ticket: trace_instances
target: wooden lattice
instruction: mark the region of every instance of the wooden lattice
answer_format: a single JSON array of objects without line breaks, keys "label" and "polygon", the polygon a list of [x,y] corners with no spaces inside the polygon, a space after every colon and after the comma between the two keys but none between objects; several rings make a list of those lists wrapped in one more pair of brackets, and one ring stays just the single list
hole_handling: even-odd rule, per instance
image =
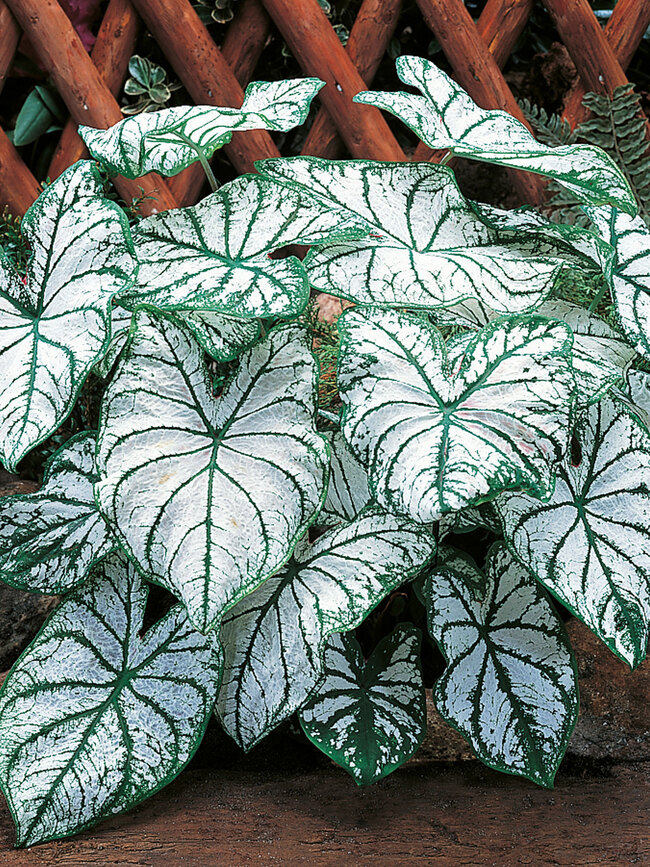
[{"label": "wooden lattice", "polygon": [[[241,0],[219,48],[187,0],[110,0],[90,57],[57,0],[0,0],[0,93],[24,31],[71,113],[48,171],[52,180],[86,152],[75,130],[79,122],[105,128],[123,118],[116,97],[123,83],[141,22],[150,30],[180,80],[196,104],[241,106],[244,85],[253,78],[260,55],[273,29],[277,28],[305,72],[328,82],[319,95],[320,109],[304,143],[303,153],[332,158],[348,153],[354,157],[387,160],[408,159],[379,110],[351,102],[354,94],[370,85],[398,22],[403,0],[364,0],[344,49],[317,0]],[[530,16],[536,0],[489,0],[476,24],[460,0],[417,0],[424,21],[438,40],[459,82],[483,108],[503,108],[523,121],[519,107],[501,71]],[[582,98],[585,91],[610,92],[627,81],[625,71],[650,21],[650,0],[619,0],[605,30],[601,29],[588,0],[542,0],[581,78],[566,103],[565,116],[574,125],[583,118]],[[141,205],[144,212],[195,203],[203,183],[202,170],[196,164],[170,180],[152,174],[134,181],[117,177],[115,186],[127,200],[140,195],[142,187],[149,196]],[[6,204],[13,213],[23,214],[39,193],[39,184],[0,128],[0,207]],[[256,159],[280,155],[268,132],[252,131],[236,134],[224,151],[237,172],[252,171]],[[543,187],[540,177],[516,172],[512,178],[525,201],[541,202]],[[409,158],[435,161],[439,155],[421,144]]]}]

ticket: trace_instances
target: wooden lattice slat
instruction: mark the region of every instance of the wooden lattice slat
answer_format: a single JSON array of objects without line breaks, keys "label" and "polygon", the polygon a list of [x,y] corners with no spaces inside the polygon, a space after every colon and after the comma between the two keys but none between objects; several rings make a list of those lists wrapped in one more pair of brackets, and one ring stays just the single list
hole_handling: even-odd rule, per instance
[{"label": "wooden lattice slat", "polygon": [[[74,128],[80,121],[103,128],[122,118],[115,96],[121,89],[140,16],[159,44],[171,68],[196,103],[240,106],[244,87],[250,80],[269,78],[256,66],[273,32],[279,31],[306,74],[319,76],[327,82],[319,97],[321,106],[304,143],[303,152],[332,158],[347,152],[356,158],[407,159],[381,112],[352,102],[352,96],[371,82],[400,17],[401,0],[363,0],[344,49],[316,0],[239,0],[220,49],[187,0],[109,0],[91,59],[56,0],[0,0],[0,91],[11,66],[22,31],[26,34],[72,115],[64,129],[50,167],[51,179],[85,153]],[[532,12],[536,0],[488,0],[476,24],[472,21],[462,0],[416,0],[425,22],[437,37],[459,81],[481,106],[502,108],[523,119],[500,69],[505,65]],[[625,71],[650,21],[650,0],[619,0],[605,29],[601,28],[587,0],[544,0],[581,78],[566,101],[565,116],[574,124],[585,117],[581,102],[585,89],[607,91],[627,81]],[[142,212],[196,202],[205,182],[200,168],[196,164],[166,182],[154,175],[134,182],[116,178],[116,185],[125,198],[139,195],[141,187],[156,197],[143,203]],[[41,188],[5,134],[0,129],[0,203],[21,214]],[[238,172],[252,171],[256,159],[280,155],[270,135],[262,130],[236,134],[224,151]],[[540,202],[544,183],[536,176],[512,173],[522,199]],[[411,158],[436,160],[440,157],[421,143]]]}]

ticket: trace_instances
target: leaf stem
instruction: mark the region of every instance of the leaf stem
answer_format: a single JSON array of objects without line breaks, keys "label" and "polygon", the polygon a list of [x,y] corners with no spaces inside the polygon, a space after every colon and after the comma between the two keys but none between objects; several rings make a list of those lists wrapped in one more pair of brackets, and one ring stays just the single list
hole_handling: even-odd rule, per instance
[{"label": "leaf stem", "polygon": [[609,287],[606,281],[603,281],[603,284],[598,292],[588,307],[588,311],[592,312],[596,311],[600,303],[603,299]]},{"label": "leaf stem", "polygon": [[217,191],[219,187],[219,183],[216,178],[213,172],[209,162],[202,150],[196,146],[196,151],[201,165],[207,178],[212,191],[213,192]]},{"label": "leaf stem", "polygon": [[444,166],[448,164],[451,159],[453,158],[454,154],[452,149],[449,149],[445,155],[440,161],[439,164],[440,166]]}]

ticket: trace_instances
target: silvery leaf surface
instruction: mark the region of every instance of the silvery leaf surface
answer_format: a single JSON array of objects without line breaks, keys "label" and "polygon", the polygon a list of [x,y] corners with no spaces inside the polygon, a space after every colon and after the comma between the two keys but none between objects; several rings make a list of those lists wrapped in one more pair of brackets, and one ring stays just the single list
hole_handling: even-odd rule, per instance
[{"label": "silvery leaf surface", "polygon": [[324,675],[323,656],[328,636],[355,628],[377,604],[394,589],[412,577],[432,559],[435,553],[435,541],[427,530],[408,521],[370,510],[347,524],[338,526],[321,536],[311,545],[300,544],[286,568],[271,577],[230,611],[224,619],[221,634],[225,656],[224,677],[215,708],[225,729],[245,750],[250,748],[303,704]]},{"label": "silvery leaf surface", "polygon": [[553,594],[600,637],[613,652],[634,667],[644,659],[648,640],[650,617],[650,435],[618,401],[605,398],[586,413],[577,432],[581,460],[576,466],[568,458],[558,468],[556,486],[551,498],[544,503],[520,493],[508,493],[498,498],[495,504],[503,524],[505,537],[512,550]]},{"label": "silvery leaf surface", "polygon": [[623,401],[627,407],[641,423],[645,427],[650,431],[650,373],[636,369],[630,369],[627,374],[627,388],[616,393],[617,399]]},{"label": "silvery leaf surface", "polygon": [[92,156],[104,164],[111,175],[120,174],[134,179],[152,171],[170,177],[199,159],[198,150],[208,159],[218,148],[229,143],[235,130],[262,129],[286,131],[304,122],[312,100],[324,83],[315,77],[274,82],[254,82],[248,85],[241,108],[217,107],[206,105],[173,107],[154,112],[145,112],[125,119],[106,130],[80,125],[79,132]]},{"label": "silvery leaf surface", "polygon": [[217,400],[205,365],[203,349],[188,332],[169,320],[138,310],[135,327],[104,399],[97,457],[100,480],[95,487],[99,505],[137,566],[183,600],[194,626],[204,632],[216,626],[225,611],[274,572],[288,559],[295,544],[312,522],[324,499],[328,469],[328,446],[314,428],[316,367],[304,334],[293,325],[272,329],[267,338],[242,355],[233,377]]},{"label": "silvery leaf surface", "polygon": [[635,349],[646,358],[650,358],[650,231],[641,216],[633,218],[612,208],[587,209],[589,216],[605,239],[616,251],[610,281],[613,298],[622,327]]},{"label": "silvery leaf surface", "polygon": [[18,845],[27,846],[76,833],[102,819],[125,811],[171,781],[190,760],[204,733],[219,683],[223,658],[215,638],[194,632],[181,605],[177,605],[141,637],[147,589],[124,557],[113,557],[104,562],[88,584],[65,598],[11,671],[0,692],[0,784],[16,824]]},{"label": "silvery leaf surface", "polygon": [[534,316],[501,318],[473,335],[454,371],[449,370],[444,341],[438,331],[420,318],[404,313],[368,308],[344,312],[338,324],[342,336],[338,380],[344,408],[341,429],[356,458],[368,469],[371,492],[383,509],[427,524],[446,514],[490,498],[503,489],[520,488],[541,497],[550,496],[554,483],[553,465],[567,451],[574,390],[570,358],[572,337],[567,325]]},{"label": "silvery leaf surface", "polygon": [[287,245],[315,243],[329,237],[336,239],[364,234],[367,230],[363,221],[324,204],[298,189],[288,189],[266,178],[250,175],[237,178],[194,206],[154,215],[141,221],[133,234],[140,265],[137,284],[132,291],[119,299],[126,307],[140,305],[174,311],[207,311],[242,317],[295,316],[303,310],[309,297],[308,280],[302,263],[294,256],[281,259],[270,257],[274,251]]},{"label": "silvery leaf surface", "polygon": [[351,633],[330,635],[324,656],[325,675],[317,690],[299,712],[300,724],[307,737],[335,762],[345,768],[359,785],[370,784],[389,774],[410,758],[420,746],[426,731],[426,704],[420,656],[421,633],[411,626],[398,626],[392,634],[384,638],[366,662],[359,644]]},{"label": "silvery leaf surface", "polygon": [[107,349],[103,357],[94,366],[93,371],[96,375],[102,378],[107,378],[126,343],[131,322],[132,312],[114,303],[111,316],[111,338]]},{"label": "silvery leaf surface", "polygon": [[84,581],[95,564],[116,549],[117,545],[95,503],[93,489],[97,477],[95,469],[95,433],[82,433],[67,441],[47,462],[42,489],[34,493],[0,498],[0,580],[24,590],[53,594],[65,593]]},{"label": "silvery leaf surface", "polygon": [[449,534],[462,534],[469,533],[479,530],[485,530],[497,535],[501,535],[501,528],[498,520],[493,511],[492,503],[487,503],[479,506],[472,506],[453,512],[449,512],[442,516],[439,523],[439,542],[443,541]]},{"label": "silvery leaf surface", "polygon": [[260,333],[260,323],[255,320],[234,317],[208,311],[190,311],[178,311],[170,315],[170,319],[188,330],[211,357],[221,362],[233,360],[256,341]]},{"label": "silvery leaf surface", "polygon": [[27,452],[54,432],[66,418],[90,369],[104,355],[109,339],[112,295],[130,286],[137,270],[127,220],[117,205],[104,198],[101,179],[93,164],[87,161],[76,163],[45,189],[23,218],[22,228],[32,252],[24,282],[0,250],[0,367],[3,373],[3,389],[0,395],[0,459],[11,472]]},{"label": "silvery leaf surface", "polygon": [[369,232],[359,239],[326,239],[325,245],[311,250],[304,261],[312,286],[363,304],[420,308],[447,306],[467,298],[475,298],[506,314],[534,308],[551,291],[562,269],[576,265],[593,269],[600,260],[602,241],[584,230],[532,221],[527,214],[510,213],[507,228],[499,229],[489,212],[463,198],[451,170],[431,163],[385,163],[369,161],[331,161],[310,157],[263,161],[256,164],[262,174],[284,184],[287,191],[296,188],[369,225]]},{"label": "silvery leaf surface", "polygon": [[563,624],[542,587],[516,562],[503,544],[497,543],[489,551],[485,574],[463,555],[450,556],[427,578],[426,588],[429,630],[447,660],[447,668],[434,686],[433,699],[440,714],[468,740],[478,758],[492,768],[528,778],[550,788],[578,716],[578,685],[574,660]]},{"label": "silvery leaf surface", "polygon": [[396,60],[397,75],[404,83],[419,90],[420,94],[400,92],[361,92],[354,97],[355,102],[373,105],[394,114],[408,126],[432,149],[448,149],[458,156],[484,161],[540,174],[557,180],[581,201],[595,205],[609,203],[633,215],[637,210],[636,200],[621,171],[604,151],[592,145],[571,145],[552,147],[539,143],[522,123],[504,111],[483,109],[476,105],[466,92],[432,62],[420,57],[402,56]]},{"label": "silvery leaf surface", "polygon": [[371,502],[366,471],[351,452],[345,441],[341,432],[338,430],[328,436],[330,447],[330,474],[327,494],[325,502],[317,520],[318,526],[332,526],[342,522],[354,520]]}]

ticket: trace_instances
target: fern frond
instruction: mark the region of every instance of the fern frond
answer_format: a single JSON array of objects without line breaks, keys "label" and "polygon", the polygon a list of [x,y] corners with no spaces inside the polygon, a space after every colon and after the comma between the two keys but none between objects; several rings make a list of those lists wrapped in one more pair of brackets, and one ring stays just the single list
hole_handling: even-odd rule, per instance
[{"label": "fern frond", "polygon": [[556,114],[548,114],[545,109],[533,104],[528,99],[521,99],[519,104],[524,116],[532,128],[538,140],[544,144],[553,147],[575,143],[575,133],[568,122]]}]

